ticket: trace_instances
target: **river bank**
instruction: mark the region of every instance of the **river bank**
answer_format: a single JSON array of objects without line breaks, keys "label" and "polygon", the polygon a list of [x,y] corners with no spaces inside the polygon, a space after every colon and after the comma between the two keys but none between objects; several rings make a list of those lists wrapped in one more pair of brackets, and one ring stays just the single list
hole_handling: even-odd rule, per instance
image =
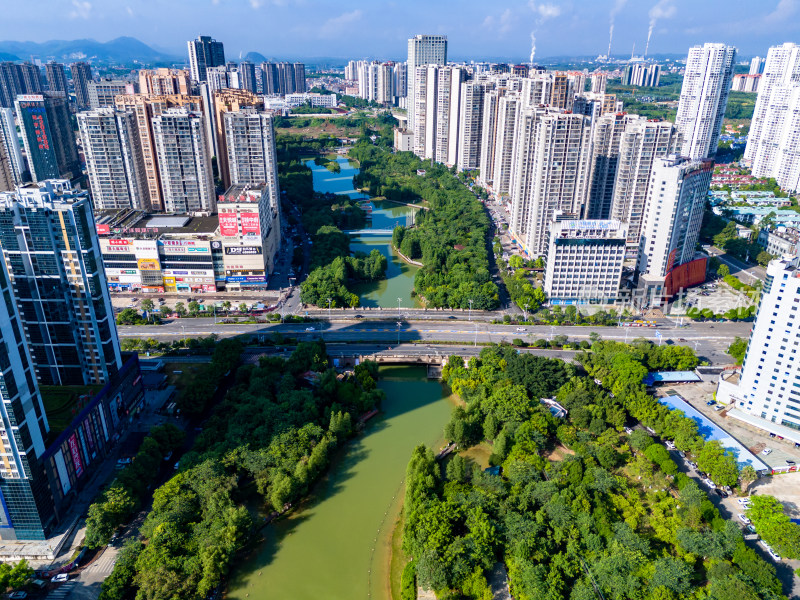
[{"label": "river bank", "polygon": [[442,432],[453,405],[449,392],[440,382],[427,379],[426,370],[418,367],[381,367],[378,384],[387,396],[380,414],[368,421],[363,433],[352,441],[333,459],[326,476],[315,485],[309,499],[287,518],[278,520],[265,531],[265,541],[260,549],[244,561],[231,577],[227,597],[233,600],[257,599],[298,600],[372,598],[378,600],[391,600],[393,534],[401,511],[406,463],[413,449],[421,442],[436,448],[441,442]]}]

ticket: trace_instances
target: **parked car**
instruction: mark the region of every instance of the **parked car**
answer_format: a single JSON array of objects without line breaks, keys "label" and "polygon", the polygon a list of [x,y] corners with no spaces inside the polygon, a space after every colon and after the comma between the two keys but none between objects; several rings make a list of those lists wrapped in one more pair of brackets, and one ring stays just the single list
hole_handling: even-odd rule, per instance
[{"label": "parked car", "polygon": [[308,327],[304,330],[307,332],[311,332],[315,331],[315,328],[313,327]]},{"label": "parked car", "polygon": [[710,400],[705,403],[709,406],[711,406],[717,403],[716,402],[715,400]]},{"label": "parked car", "polygon": [[60,573],[51,578],[51,582],[56,583],[61,583],[69,581],[69,574],[67,573]]},{"label": "parked car", "polygon": [[762,450],[761,454],[766,456],[772,453],[772,449],[768,448],[764,448],[766,449]]},{"label": "parked car", "polygon": [[9,597],[12,600],[23,600],[28,597],[27,596],[27,592],[23,591],[15,591],[10,594]]},{"label": "parked car", "polygon": [[767,551],[770,556],[774,561],[778,562],[782,560],[780,556],[765,542],[761,539],[759,542]]},{"label": "parked car", "polygon": [[749,525],[751,522],[744,514],[740,513],[736,516],[738,516],[739,520],[743,522],[745,525]]},{"label": "parked car", "polygon": [[674,443],[668,440],[668,441],[665,442],[665,446],[669,449],[673,451],[676,447]]},{"label": "parked car", "polygon": [[526,328],[524,327],[517,327],[516,330],[518,332],[526,332]]},{"label": "parked car", "polygon": [[634,430],[629,427],[625,427],[624,430],[627,433],[625,434],[632,435]]},{"label": "parked car", "polygon": [[718,412],[724,409],[724,406],[722,405],[718,405],[714,407],[714,410]]},{"label": "parked car", "polygon": [[750,502],[750,498],[748,497],[744,497],[746,498],[739,498],[737,499],[737,503],[741,505],[746,507],[749,506]]},{"label": "parked car", "polygon": [[791,460],[787,459],[786,462],[787,465],[794,465],[797,463],[793,460]]}]

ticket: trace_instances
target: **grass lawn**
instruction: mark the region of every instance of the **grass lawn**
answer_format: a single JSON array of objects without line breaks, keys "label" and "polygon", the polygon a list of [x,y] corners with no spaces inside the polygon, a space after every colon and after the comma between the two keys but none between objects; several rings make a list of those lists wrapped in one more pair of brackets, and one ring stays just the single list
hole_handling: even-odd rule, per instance
[{"label": "grass lawn", "polygon": [[404,520],[402,511],[396,522],[391,541],[390,585],[392,600],[400,600],[401,596],[401,581],[402,573],[408,560],[402,549],[402,535]]},{"label": "grass lawn", "polygon": [[167,377],[167,385],[173,385],[180,390],[184,388],[186,384],[193,376],[196,371],[204,365],[204,363],[166,363],[164,371]]},{"label": "grass lawn", "polygon": [[479,444],[459,453],[462,457],[472,459],[481,469],[485,469],[489,467],[489,459],[492,453],[492,449],[490,444],[486,442],[483,442]]},{"label": "grass lawn", "polygon": [[[99,385],[77,386],[43,386],[39,385],[48,422],[50,427],[50,436],[56,436],[66,429],[75,417],[103,386]],[[89,396],[82,401],[81,401],[81,396]]]}]

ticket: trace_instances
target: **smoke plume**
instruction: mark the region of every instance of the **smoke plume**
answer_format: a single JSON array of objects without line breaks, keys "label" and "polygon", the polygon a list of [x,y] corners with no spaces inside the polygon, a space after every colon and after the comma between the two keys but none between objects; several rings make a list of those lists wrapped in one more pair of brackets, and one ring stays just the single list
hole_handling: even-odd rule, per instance
[{"label": "smoke plume", "polygon": [[660,0],[657,4],[653,6],[649,12],[649,25],[646,45],[644,55],[645,59],[647,55],[652,34],[656,24],[659,19],[670,18],[675,15],[676,9],[671,0]]},{"label": "smoke plume", "polygon": [[535,31],[531,31],[530,35],[531,41],[531,49],[529,62],[532,67],[534,63],[534,59],[536,48],[536,42]]},{"label": "smoke plume", "polygon": [[610,14],[609,46],[608,47],[607,57],[610,58],[613,36],[615,24],[615,18],[618,13],[623,9],[627,2],[627,0],[616,0]]}]

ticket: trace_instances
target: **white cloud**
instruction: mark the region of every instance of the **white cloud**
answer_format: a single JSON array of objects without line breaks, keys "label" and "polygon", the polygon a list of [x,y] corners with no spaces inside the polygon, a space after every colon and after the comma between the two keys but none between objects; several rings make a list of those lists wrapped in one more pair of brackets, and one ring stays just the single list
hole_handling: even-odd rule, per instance
[{"label": "white cloud", "polygon": [[126,11],[129,16],[132,17],[134,16],[134,12],[132,8],[130,6],[126,6]]},{"label": "white cloud", "polygon": [[482,27],[485,29],[489,29],[495,31],[499,34],[507,34],[512,28],[514,23],[513,20],[514,16],[511,9],[507,8],[497,19],[494,15],[489,15],[483,20]]},{"label": "white cloud", "polygon": [[530,0],[529,6],[534,13],[536,13],[541,21],[557,17],[561,15],[561,7],[555,4],[549,3],[545,3],[537,4],[534,0]]},{"label": "white cloud", "polygon": [[354,10],[329,19],[320,27],[319,34],[324,37],[334,37],[342,34],[351,24],[360,20],[363,15],[363,11],[359,8]]},{"label": "white cloud", "polygon": [[262,5],[262,1],[260,0],[249,0],[250,6],[254,9],[259,9]]},{"label": "white cloud", "polygon": [[649,10],[649,14],[651,25],[654,25],[657,20],[666,18],[670,18],[674,16],[676,12],[676,8],[672,2],[674,0],[661,0]]},{"label": "white cloud", "polygon": [[84,0],[72,0],[73,10],[69,13],[70,18],[75,19],[77,18],[88,19],[92,8],[92,4],[88,1]]},{"label": "white cloud", "polygon": [[800,2],[797,0],[779,0],[779,1],[774,10],[763,18],[763,21],[767,23],[782,23],[786,20],[792,18],[800,7]]}]

